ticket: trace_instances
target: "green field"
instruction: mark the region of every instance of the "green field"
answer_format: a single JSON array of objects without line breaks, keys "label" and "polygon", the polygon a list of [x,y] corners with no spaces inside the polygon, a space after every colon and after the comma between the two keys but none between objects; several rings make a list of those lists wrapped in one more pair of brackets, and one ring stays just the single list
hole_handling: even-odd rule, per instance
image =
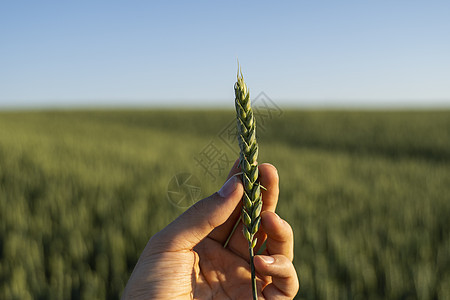
[{"label": "green field", "polygon": [[[234,111],[154,110],[87,111],[70,111],[0,112],[0,299],[118,299],[139,255],[149,238],[183,211],[186,203],[175,205],[168,195],[171,179],[179,173],[189,173],[199,180],[202,196],[207,196],[220,188],[232,163],[236,159],[237,143],[233,139]],[[291,223],[295,234],[295,263],[300,279],[299,299],[450,299],[450,111],[305,111],[285,110],[276,114],[260,116],[257,130],[260,147],[260,162],[270,162],[278,168],[280,177],[280,193],[279,214]]]}]

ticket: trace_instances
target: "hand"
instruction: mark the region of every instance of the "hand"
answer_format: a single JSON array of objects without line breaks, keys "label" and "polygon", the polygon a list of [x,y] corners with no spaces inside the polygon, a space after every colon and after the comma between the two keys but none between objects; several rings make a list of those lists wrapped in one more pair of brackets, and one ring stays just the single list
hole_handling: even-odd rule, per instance
[{"label": "hand", "polygon": [[[196,203],[166,227],[151,238],[140,257],[122,295],[122,299],[252,299],[248,245],[242,233],[242,223],[238,226],[225,249],[223,245],[240,215],[242,207],[243,185],[237,174],[238,170],[236,161],[224,186],[216,193]],[[256,251],[266,239],[266,248],[261,255],[255,256],[254,261],[256,271],[258,295],[259,299],[293,299],[299,288],[298,278],[293,263],[293,234],[290,225],[275,214],[275,210],[278,200],[278,175],[275,167],[269,164],[263,164],[259,166],[261,184],[268,189],[263,192],[263,207],[261,215],[261,227],[257,234],[258,242]]]}]

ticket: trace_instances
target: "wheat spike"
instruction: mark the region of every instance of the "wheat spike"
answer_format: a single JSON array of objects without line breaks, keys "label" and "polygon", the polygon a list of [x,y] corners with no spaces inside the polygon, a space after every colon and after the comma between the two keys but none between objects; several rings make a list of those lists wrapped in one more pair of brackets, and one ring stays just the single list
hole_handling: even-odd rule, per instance
[{"label": "wheat spike", "polygon": [[256,123],[251,105],[249,92],[243,78],[242,72],[238,69],[237,81],[234,86],[235,92],[235,104],[237,119],[237,133],[240,150],[240,165],[242,172],[242,179],[244,186],[243,206],[241,218],[244,225],[243,230],[244,236],[247,240],[249,244],[250,261],[252,277],[252,284],[253,298],[256,299],[256,287],[255,272],[253,263],[254,251],[257,241],[256,234],[259,228],[261,219],[260,214],[262,207],[262,199],[261,186],[258,180],[258,168],[257,164],[258,146],[256,139]]}]

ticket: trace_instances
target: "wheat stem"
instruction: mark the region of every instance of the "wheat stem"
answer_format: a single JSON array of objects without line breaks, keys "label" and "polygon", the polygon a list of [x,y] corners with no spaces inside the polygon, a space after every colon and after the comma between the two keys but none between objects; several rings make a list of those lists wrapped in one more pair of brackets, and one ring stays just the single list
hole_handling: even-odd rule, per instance
[{"label": "wheat stem", "polygon": [[256,280],[254,262],[253,263],[254,255],[254,251],[250,241],[249,243],[249,249],[251,272],[252,286],[252,290],[253,300],[257,300],[257,293]]}]

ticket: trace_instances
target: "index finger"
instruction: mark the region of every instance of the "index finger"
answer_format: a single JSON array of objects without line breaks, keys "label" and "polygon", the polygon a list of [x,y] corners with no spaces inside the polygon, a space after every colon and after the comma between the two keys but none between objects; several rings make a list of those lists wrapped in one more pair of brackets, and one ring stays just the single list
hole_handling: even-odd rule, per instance
[{"label": "index finger", "polygon": [[[234,210],[233,212],[226,222],[220,226],[216,228],[210,233],[209,237],[218,242],[223,244],[232,230],[232,229],[239,218],[241,213],[242,208],[242,204],[239,204]],[[229,173],[225,182],[230,178],[236,174],[240,171],[239,163],[239,159],[237,159],[231,169]]]},{"label": "index finger", "polygon": [[266,249],[263,253],[271,255],[277,255],[277,254],[286,256],[290,261],[293,261],[294,251],[293,231],[290,225],[276,214],[272,212],[263,212],[261,216],[262,220],[262,228],[267,235],[266,245]]}]

